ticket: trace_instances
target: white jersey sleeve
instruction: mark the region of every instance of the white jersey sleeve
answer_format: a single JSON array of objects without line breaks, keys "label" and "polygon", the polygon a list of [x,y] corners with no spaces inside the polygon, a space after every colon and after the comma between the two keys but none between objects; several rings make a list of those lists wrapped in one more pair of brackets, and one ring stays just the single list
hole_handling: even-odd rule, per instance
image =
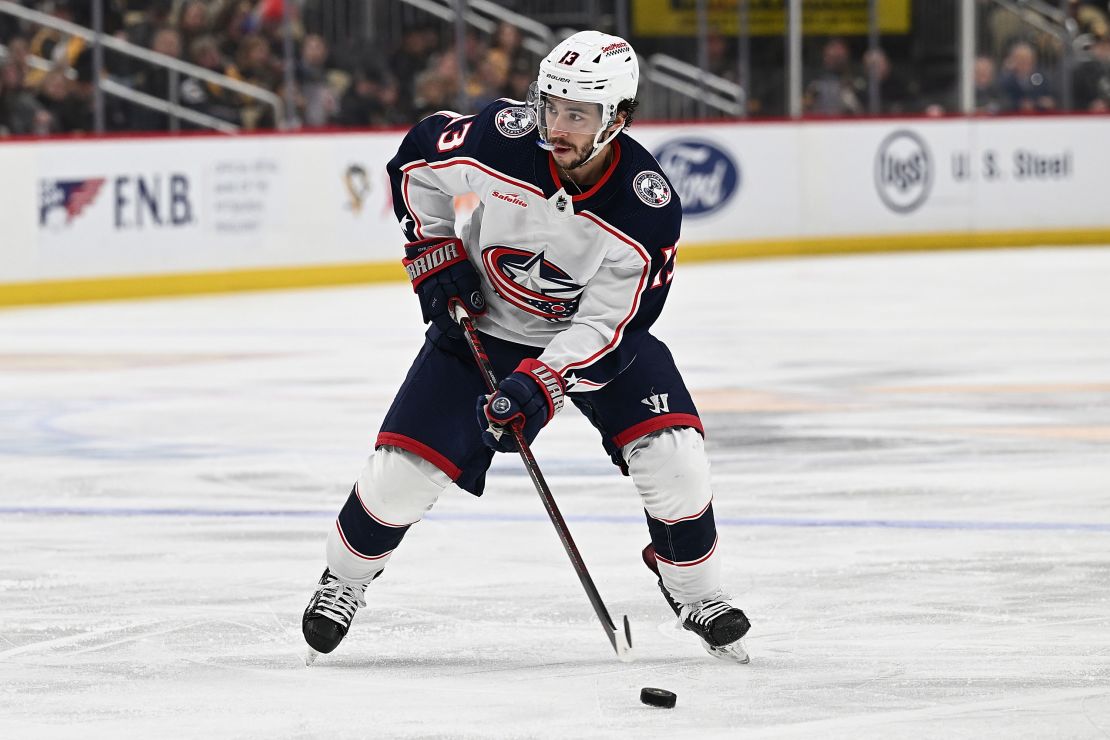
[{"label": "white jersey sleeve", "polygon": [[409,222],[402,221],[401,225],[410,241],[436,237],[450,237],[455,235],[454,197],[475,191],[475,185],[471,180],[472,170],[465,167],[452,167],[451,162],[475,147],[481,133],[474,130],[474,115],[463,116],[447,111],[441,111],[426,118],[409,132],[396,158],[389,165],[395,198],[400,198],[409,217]]}]

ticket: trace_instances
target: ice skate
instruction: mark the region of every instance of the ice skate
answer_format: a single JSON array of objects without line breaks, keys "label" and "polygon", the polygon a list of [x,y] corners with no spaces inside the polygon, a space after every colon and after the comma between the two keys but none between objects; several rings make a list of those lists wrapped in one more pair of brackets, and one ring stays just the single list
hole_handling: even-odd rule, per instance
[{"label": "ice skate", "polygon": [[681,625],[687,630],[697,634],[707,652],[717,658],[734,661],[743,664],[750,663],[750,658],[743,644],[742,638],[750,628],[750,623],[744,613],[724,600],[724,595],[718,593],[717,597],[681,606],[678,615]]},{"label": "ice skate", "polygon": [[365,585],[350,584],[337,578],[326,568],[302,617],[302,632],[310,649],[306,659],[306,665],[312,665],[319,653],[330,653],[338,646],[348,632],[354,615],[358,608],[366,606],[364,598]]},{"label": "ice skate", "polygon": [[[661,593],[676,616],[681,627],[697,635],[708,653],[720,659],[745,664],[750,663],[750,658],[741,640],[750,628],[750,623],[743,611],[726,602],[727,596],[719,593],[708,599],[690,604],[682,604],[675,600],[660,578],[658,583]],[[655,573],[659,575],[653,546],[648,545],[642,553],[645,564]]]}]

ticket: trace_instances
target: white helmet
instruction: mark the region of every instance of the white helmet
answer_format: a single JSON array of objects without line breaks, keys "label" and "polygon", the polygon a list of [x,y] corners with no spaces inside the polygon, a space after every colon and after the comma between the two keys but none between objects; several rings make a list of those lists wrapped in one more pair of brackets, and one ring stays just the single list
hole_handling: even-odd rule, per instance
[{"label": "white helmet", "polygon": [[595,130],[573,132],[594,134],[593,149],[586,162],[619,133],[620,128],[601,141],[606,129],[615,122],[618,106],[623,100],[634,101],[637,90],[639,73],[637,57],[630,44],[622,38],[597,31],[581,31],[561,42],[540,62],[538,78],[529,94],[529,103],[534,106],[539,126],[540,145],[548,150],[554,148],[547,142],[549,133],[544,113],[544,101],[547,96],[600,105],[601,125]]}]

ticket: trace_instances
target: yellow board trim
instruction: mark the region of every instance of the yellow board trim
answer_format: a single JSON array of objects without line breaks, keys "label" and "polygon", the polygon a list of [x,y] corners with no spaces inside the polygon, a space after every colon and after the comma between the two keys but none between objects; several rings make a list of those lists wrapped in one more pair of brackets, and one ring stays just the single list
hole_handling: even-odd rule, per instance
[{"label": "yellow board trim", "polygon": [[783,239],[685,244],[680,242],[680,259],[684,262],[777,257],[813,256],[842,254],[1008,248],[1045,246],[1110,245],[1110,229],[1063,229],[1059,230],[1023,230],[988,232],[941,232],[921,234],[901,234]]},{"label": "yellow board trim", "polygon": [[[323,266],[296,266],[211,272],[95,278],[0,284],[0,306],[12,306],[126,299],[402,281],[407,277],[398,262],[354,263]],[[802,238],[681,244],[680,258],[683,263],[706,261],[912,251],[1110,244],[1110,229],[1064,229],[1060,230],[1024,230],[989,232],[955,232]]]},{"label": "yellow board trim", "polygon": [[187,295],[400,281],[407,277],[399,261],[386,263],[356,263],[321,266],[298,266],[211,272],[95,278],[8,284],[0,284],[0,306],[5,306],[146,298],[160,296]]}]

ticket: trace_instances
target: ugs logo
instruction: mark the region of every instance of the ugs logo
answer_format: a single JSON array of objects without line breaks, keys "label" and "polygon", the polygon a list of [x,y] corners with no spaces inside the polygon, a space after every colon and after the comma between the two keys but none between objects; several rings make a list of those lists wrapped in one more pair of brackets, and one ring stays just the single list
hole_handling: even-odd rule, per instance
[{"label": "ugs logo", "polygon": [[698,216],[710,214],[722,208],[740,189],[741,177],[739,167],[727,153],[713,144],[700,140],[676,140],[664,144],[654,155],[666,173],[681,198],[683,214],[689,216]]},{"label": "ugs logo", "polygon": [[907,214],[921,206],[929,196],[933,180],[933,167],[931,154],[925,141],[914,132],[907,130],[898,130],[887,136],[880,145],[875,160],[875,182],[877,193],[884,204],[896,213]]}]

